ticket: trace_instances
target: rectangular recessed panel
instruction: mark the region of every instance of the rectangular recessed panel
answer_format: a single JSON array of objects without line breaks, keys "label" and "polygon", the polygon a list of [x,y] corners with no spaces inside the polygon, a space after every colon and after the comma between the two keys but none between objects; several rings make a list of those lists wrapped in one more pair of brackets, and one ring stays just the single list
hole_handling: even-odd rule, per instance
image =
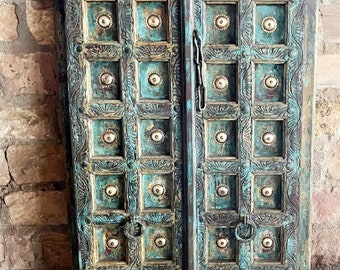
[{"label": "rectangular recessed panel", "polygon": [[236,210],[237,188],[237,175],[213,174],[208,174],[206,177],[206,199],[208,211],[227,210]]},{"label": "rectangular recessed panel", "polygon": [[271,174],[267,175],[255,175],[253,182],[253,194],[254,206],[256,211],[264,211],[269,209],[276,210],[281,210],[282,206],[282,195],[283,175],[274,175]]},{"label": "rectangular recessed panel", "polygon": [[118,37],[117,24],[118,26],[117,19],[116,2],[87,2],[87,39],[95,41],[117,41]]},{"label": "rectangular recessed panel", "polygon": [[282,232],[280,227],[261,227],[256,230],[255,237],[253,241],[254,257],[254,262],[281,262],[282,252],[281,248],[282,238]]},{"label": "rectangular recessed panel", "polygon": [[206,35],[207,43],[211,44],[211,43],[227,45],[228,44],[237,44],[237,21],[236,4],[207,4],[206,9]]},{"label": "rectangular recessed panel", "polygon": [[144,244],[145,260],[148,262],[157,261],[155,262],[168,261],[172,261],[173,255],[173,233],[172,227],[150,226],[145,228],[143,240]]},{"label": "rectangular recessed panel", "polygon": [[255,120],[254,123],[254,135],[253,133],[254,139],[253,138],[254,146],[254,157],[283,157],[284,153],[283,146],[283,136],[284,128],[283,121],[275,121]]},{"label": "rectangular recessed panel", "polygon": [[93,187],[92,186],[93,194],[93,207],[94,211],[111,210],[125,210],[125,178],[123,174],[110,174],[108,175],[95,175],[92,183]]},{"label": "rectangular recessed panel", "polygon": [[285,94],[285,84],[284,80],[285,76],[285,71],[284,64],[266,64],[260,63],[262,64],[255,64],[255,102],[284,102]]},{"label": "rectangular recessed panel", "polygon": [[119,62],[107,61],[98,61],[94,62],[91,62],[90,65],[91,90],[91,94],[92,98],[96,99],[115,100],[119,100],[121,95],[120,92],[120,81]]},{"label": "rectangular recessed panel", "polygon": [[229,120],[211,121],[210,120],[206,122],[206,153],[208,158],[214,158],[223,157],[232,158],[236,158],[237,154],[237,145],[236,141],[237,135],[237,121],[233,120]]},{"label": "rectangular recessed panel", "polygon": [[266,5],[256,5],[255,37],[256,43],[261,44],[284,44],[286,41],[286,6],[279,4],[272,4]]},{"label": "rectangular recessed panel", "polygon": [[126,259],[127,253],[126,255],[127,240],[123,233],[124,228],[121,226],[107,226],[99,227],[99,226],[93,228],[94,239],[93,240],[94,249],[95,253],[93,254],[95,263],[101,264],[110,263],[126,263],[127,257]]},{"label": "rectangular recessed panel", "polygon": [[173,176],[170,172],[170,174],[142,174],[142,193],[144,205],[144,208],[149,210],[152,209],[171,209],[173,189]]},{"label": "rectangular recessed panel", "polygon": [[166,155],[170,155],[170,144],[171,136],[170,131],[171,129],[170,124],[170,120],[166,119],[144,119],[140,121],[140,125],[139,140],[140,144],[139,147],[141,156],[153,156]]},{"label": "rectangular recessed panel", "polygon": [[207,96],[209,101],[232,102],[237,102],[237,68],[236,64],[207,64],[206,78],[207,92]]},{"label": "rectangular recessed panel", "polygon": [[137,18],[136,22],[137,36],[139,41],[152,42],[167,41],[168,30],[168,19],[167,6],[165,2],[149,1],[151,2],[137,2]]},{"label": "rectangular recessed panel", "polygon": [[235,262],[237,255],[237,247],[235,235],[235,228],[225,227],[208,227],[207,232],[208,258],[208,262],[213,263],[218,263]]},{"label": "rectangular recessed panel", "polygon": [[168,62],[161,61],[157,62],[139,62],[139,79],[140,95],[140,99],[153,100],[160,100],[169,99],[169,90],[170,88],[168,76],[169,76],[169,71]]},{"label": "rectangular recessed panel", "polygon": [[123,144],[122,135],[123,129],[122,124],[122,120],[116,119],[118,120],[110,119],[97,119],[92,121],[93,150],[94,155],[113,156],[123,156]]}]

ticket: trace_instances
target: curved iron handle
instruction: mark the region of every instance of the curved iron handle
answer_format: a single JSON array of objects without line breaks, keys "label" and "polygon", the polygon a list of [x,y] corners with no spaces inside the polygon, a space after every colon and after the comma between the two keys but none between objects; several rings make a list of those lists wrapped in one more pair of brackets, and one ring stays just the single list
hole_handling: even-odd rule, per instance
[{"label": "curved iron handle", "polygon": [[200,112],[204,110],[206,106],[206,92],[205,87],[203,81],[202,68],[203,58],[202,49],[201,38],[200,38],[197,30],[194,30],[193,35],[193,41],[195,50],[194,61],[196,66],[197,86],[196,85],[198,100],[198,108]]},{"label": "curved iron handle", "polygon": [[257,228],[256,224],[247,216],[245,216],[243,222],[238,223],[235,229],[235,236],[238,241],[245,243],[252,241],[254,239]]}]

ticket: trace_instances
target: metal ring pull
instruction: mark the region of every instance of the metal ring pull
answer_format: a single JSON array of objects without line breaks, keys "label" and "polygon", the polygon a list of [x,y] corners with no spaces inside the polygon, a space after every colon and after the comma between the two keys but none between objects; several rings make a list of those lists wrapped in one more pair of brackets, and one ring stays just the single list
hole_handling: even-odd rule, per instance
[{"label": "metal ring pull", "polygon": [[244,216],[244,221],[239,223],[236,227],[235,230],[235,236],[238,241],[245,243],[252,241],[254,239],[257,228],[256,224],[246,216],[245,218]]}]

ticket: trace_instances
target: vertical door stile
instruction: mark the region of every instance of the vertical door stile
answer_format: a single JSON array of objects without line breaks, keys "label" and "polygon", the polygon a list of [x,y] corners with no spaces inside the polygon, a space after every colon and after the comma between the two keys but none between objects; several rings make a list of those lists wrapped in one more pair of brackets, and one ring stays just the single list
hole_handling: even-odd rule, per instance
[{"label": "vertical door stile", "polygon": [[[248,224],[245,224],[247,219],[251,220],[252,204],[252,178],[251,171],[252,149],[252,138],[253,132],[251,115],[252,97],[252,78],[253,68],[250,56],[252,48],[254,29],[253,25],[254,3],[252,0],[238,0],[239,10],[239,25],[238,29],[239,37],[240,59],[239,66],[239,101],[240,111],[238,137],[240,166],[239,177],[239,212],[240,218],[239,222],[244,222],[244,231],[251,230],[241,236],[239,232],[240,237],[247,239],[252,237],[252,234],[255,234],[254,228],[247,228]],[[240,269],[250,269],[252,262],[252,249],[251,242],[238,241],[239,248],[238,261]],[[243,225],[240,225],[241,231]]]},{"label": "vertical door stile", "polygon": [[184,150],[184,186],[184,197],[185,211],[183,212],[186,217],[185,225],[186,238],[184,241],[185,252],[184,261],[184,269],[193,270],[197,270],[197,245],[196,238],[197,230],[196,226],[197,222],[196,197],[196,170],[197,166],[196,162],[195,123],[195,109],[196,103],[195,98],[194,63],[193,59],[194,55],[193,42],[194,1],[181,1],[182,12],[181,13],[182,32],[181,39],[183,43],[182,51],[183,53],[183,84],[185,96],[183,101],[184,107],[184,130],[183,134],[185,139]]}]

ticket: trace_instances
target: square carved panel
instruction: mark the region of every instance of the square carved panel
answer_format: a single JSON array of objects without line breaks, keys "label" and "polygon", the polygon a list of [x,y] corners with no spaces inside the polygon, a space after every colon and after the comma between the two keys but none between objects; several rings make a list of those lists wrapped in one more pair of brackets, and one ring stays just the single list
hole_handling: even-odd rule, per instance
[{"label": "square carved panel", "polygon": [[102,42],[111,41],[118,41],[117,12],[117,1],[111,2],[104,2],[102,1],[98,2],[94,1],[92,2],[86,2],[87,7],[86,12],[87,16],[86,27],[87,39],[91,41],[104,41]]},{"label": "square carved panel", "polygon": [[207,92],[207,97],[209,101],[230,102],[236,102],[238,93],[237,84],[237,64],[207,64],[206,78]]}]

